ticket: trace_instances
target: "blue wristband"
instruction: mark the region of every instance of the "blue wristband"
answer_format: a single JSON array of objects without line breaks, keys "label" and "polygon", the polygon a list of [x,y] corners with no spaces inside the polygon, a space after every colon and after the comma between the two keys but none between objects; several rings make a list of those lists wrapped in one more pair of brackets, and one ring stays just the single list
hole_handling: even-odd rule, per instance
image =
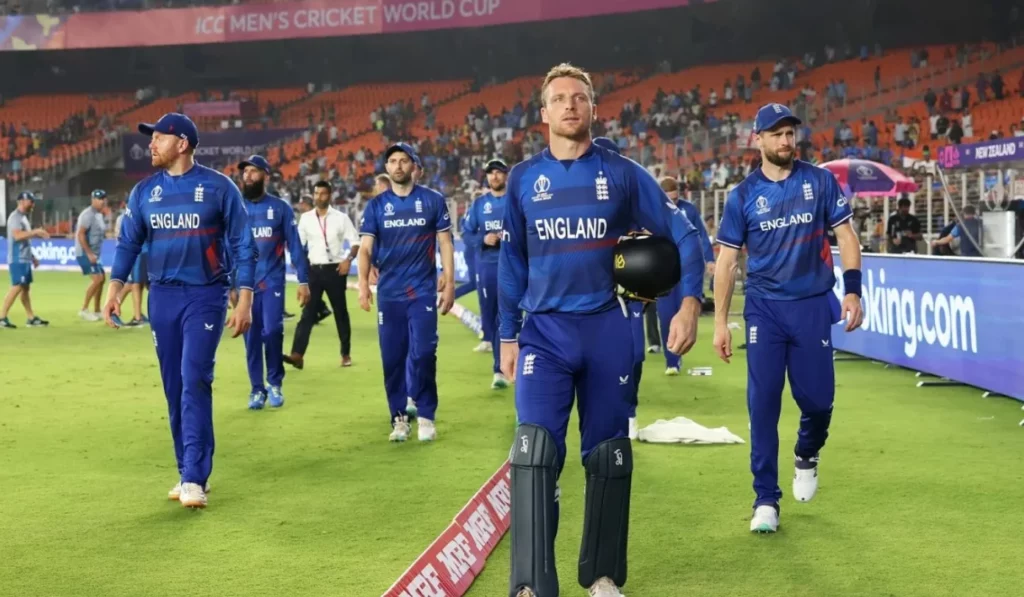
[{"label": "blue wristband", "polygon": [[846,294],[854,294],[862,298],[861,282],[862,284],[862,272],[858,269],[850,269],[843,272],[844,289]]}]

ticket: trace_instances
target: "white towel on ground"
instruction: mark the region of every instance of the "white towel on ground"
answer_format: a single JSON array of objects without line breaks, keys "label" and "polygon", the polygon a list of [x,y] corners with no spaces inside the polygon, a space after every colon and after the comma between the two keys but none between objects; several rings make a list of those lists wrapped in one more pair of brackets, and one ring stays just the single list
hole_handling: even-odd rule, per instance
[{"label": "white towel on ground", "polygon": [[715,444],[741,444],[746,443],[743,439],[733,434],[725,427],[710,429],[684,417],[678,417],[671,420],[660,419],[650,425],[639,430],[639,440],[651,443]]}]

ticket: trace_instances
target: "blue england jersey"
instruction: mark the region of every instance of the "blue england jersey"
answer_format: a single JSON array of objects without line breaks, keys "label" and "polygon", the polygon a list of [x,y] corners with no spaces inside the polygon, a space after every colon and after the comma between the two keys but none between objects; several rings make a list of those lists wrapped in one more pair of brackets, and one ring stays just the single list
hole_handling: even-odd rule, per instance
[{"label": "blue england jersey", "polygon": [[708,233],[701,217],[699,211],[695,205],[686,199],[679,199],[676,203],[682,213],[685,214],[690,223],[696,228],[700,239],[700,243],[705,262],[714,262],[714,254]]},{"label": "blue england jersey", "polygon": [[300,284],[308,284],[308,271],[305,250],[299,238],[296,219],[292,207],[285,201],[273,195],[266,194],[257,200],[244,202],[249,226],[258,249],[258,255],[254,277],[255,288],[264,289],[269,287],[282,288],[286,280],[286,268],[285,249],[289,253]]},{"label": "blue england jersey", "polygon": [[748,296],[777,300],[798,300],[830,291],[835,283],[831,250],[826,232],[848,221],[854,215],[832,172],[795,159],[792,172],[786,179],[776,182],[769,180],[759,167],[728,195],[716,241],[722,245],[738,249],[745,245],[748,253],[746,291]]},{"label": "blue england jersey", "polygon": [[501,233],[507,195],[496,196],[489,192],[476,199],[469,209],[464,230],[471,233],[471,238],[475,243],[474,248],[479,251],[479,263],[497,264],[498,260],[500,244],[493,246],[483,245],[483,240],[486,235],[493,232]]},{"label": "blue england jersey", "polygon": [[636,224],[656,235],[671,238],[678,246],[681,258],[683,296],[701,297],[704,264],[696,229],[666,196],[655,179],[640,165],[611,151],[592,145],[578,160],[559,161],[546,149],[510,172],[499,264],[500,337],[505,341],[517,338],[522,322],[522,312],[598,313],[616,305],[613,260],[614,245]]},{"label": "blue england jersey", "polygon": [[378,301],[410,300],[435,296],[437,292],[436,235],[452,228],[445,198],[436,191],[416,184],[408,197],[401,197],[390,191],[385,191],[369,201],[362,216],[360,234],[375,237],[372,261],[380,273],[377,288]]},{"label": "blue england jersey", "polygon": [[215,170],[196,164],[187,172],[177,177],[161,171],[141,181],[132,190],[119,234],[111,278],[122,282],[126,280],[144,244],[150,245],[149,278],[153,285],[204,286],[229,284],[230,262],[236,267],[238,287],[253,289],[257,250],[248,224],[242,197],[237,187],[229,178]]}]

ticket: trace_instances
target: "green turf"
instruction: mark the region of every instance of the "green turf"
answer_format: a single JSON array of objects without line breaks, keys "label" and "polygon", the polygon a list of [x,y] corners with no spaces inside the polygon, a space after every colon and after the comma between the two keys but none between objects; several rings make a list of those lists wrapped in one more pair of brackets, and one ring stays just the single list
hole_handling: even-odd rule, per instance
[{"label": "green turf", "polygon": [[[288,371],[285,408],[249,413],[242,342],[225,337],[221,345],[215,384],[216,459],[208,510],[194,513],[164,499],[175,478],[164,402],[148,330],[111,330],[76,319],[85,280],[75,274],[39,273],[33,292],[38,313],[53,322],[49,329],[0,330],[0,563],[0,596],[161,596],[199,590],[209,596],[379,596],[446,525],[507,454],[514,423],[512,392],[489,391],[489,356],[470,352],[477,340],[451,317],[441,323],[439,442],[390,445],[373,316],[353,307],[355,367],[339,369],[333,329],[315,328],[304,372]],[[722,596],[849,596],[1019,595],[1019,563],[1024,557],[1015,511],[1024,476],[1017,456],[1024,446],[1018,402],[982,399],[976,390],[962,388],[916,389],[912,374],[865,362],[837,363],[839,385],[832,437],[823,455],[821,490],[813,504],[795,504],[787,497],[796,409],[788,399],[783,412],[783,526],[775,537],[752,536],[747,532],[751,498],[747,446],[699,447],[637,445],[631,535],[629,597]],[[747,437],[743,352],[730,367],[713,360],[710,349],[711,320],[704,318],[700,342],[683,366],[712,365],[714,376],[664,378],[661,356],[649,358],[641,392],[641,423],[681,415]],[[563,594],[583,594],[574,581],[581,522],[582,477],[578,457],[571,457],[562,481],[562,524],[558,545]],[[473,597],[501,596],[507,593],[508,549],[504,541],[469,594]],[[578,453],[578,433],[570,433],[570,455]],[[25,322],[19,305],[14,306],[12,322]]]}]

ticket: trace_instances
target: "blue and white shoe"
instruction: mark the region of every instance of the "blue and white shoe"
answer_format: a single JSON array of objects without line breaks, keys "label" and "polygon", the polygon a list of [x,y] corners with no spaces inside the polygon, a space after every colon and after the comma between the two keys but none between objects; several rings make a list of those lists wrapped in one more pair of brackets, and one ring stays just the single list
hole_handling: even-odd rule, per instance
[{"label": "blue and white shoe", "polygon": [[248,408],[251,410],[259,410],[263,408],[267,400],[267,395],[265,391],[255,390],[250,394]]},{"label": "blue and white shoe", "polygon": [[418,415],[418,409],[415,403],[411,397],[407,397],[407,403],[405,411],[407,417],[411,420],[415,420]]},{"label": "blue and white shoe", "polygon": [[35,316],[31,319],[27,320],[26,326],[31,327],[45,327],[49,325],[49,321],[41,319],[39,316]]},{"label": "blue and white shoe", "polygon": [[281,388],[278,386],[269,386],[267,390],[269,395],[270,406],[274,408],[278,408],[283,407],[285,398],[284,397]]},{"label": "blue and white shoe", "polygon": [[10,322],[9,318],[5,317],[0,319],[0,329],[15,329],[18,327]]},{"label": "blue and white shoe", "polygon": [[140,318],[141,323],[145,325],[149,325],[150,323],[148,316],[144,315]]}]

